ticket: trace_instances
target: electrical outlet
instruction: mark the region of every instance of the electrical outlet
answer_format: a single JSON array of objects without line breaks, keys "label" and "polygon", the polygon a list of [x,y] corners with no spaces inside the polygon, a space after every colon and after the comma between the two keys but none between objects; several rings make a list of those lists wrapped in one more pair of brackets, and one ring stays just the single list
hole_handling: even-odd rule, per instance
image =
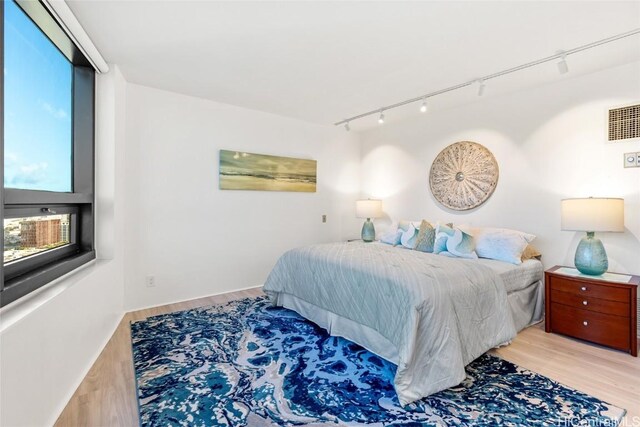
[{"label": "electrical outlet", "polygon": [[624,156],[624,168],[640,167],[640,152],[636,152],[634,153],[625,153]]},{"label": "electrical outlet", "polygon": [[146,276],[145,281],[147,287],[155,287],[155,276]]},{"label": "electrical outlet", "polygon": [[324,214],[322,216],[322,223],[326,223],[327,221],[327,216],[328,215]]}]

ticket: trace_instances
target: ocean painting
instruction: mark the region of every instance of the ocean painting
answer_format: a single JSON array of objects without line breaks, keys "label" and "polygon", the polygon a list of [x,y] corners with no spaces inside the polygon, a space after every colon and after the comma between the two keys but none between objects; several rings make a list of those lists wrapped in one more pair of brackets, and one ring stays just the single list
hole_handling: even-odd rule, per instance
[{"label": "ocean painting", "polygon": [[250,190],[273,191],[316,192],[317,161],[310,160],[225,150],[220,150],[219,187],[223,190]]}]

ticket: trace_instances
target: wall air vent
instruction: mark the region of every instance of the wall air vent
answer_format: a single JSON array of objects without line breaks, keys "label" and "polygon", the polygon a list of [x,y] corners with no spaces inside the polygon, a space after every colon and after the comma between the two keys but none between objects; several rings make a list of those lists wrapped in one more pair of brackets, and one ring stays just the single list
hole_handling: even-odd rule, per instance
[{"label": "wall air vent", "polygon": [[630,140],[640,138],[640,103],[634,104],[608,110],[608,142],[614,142],[628,141]]}]

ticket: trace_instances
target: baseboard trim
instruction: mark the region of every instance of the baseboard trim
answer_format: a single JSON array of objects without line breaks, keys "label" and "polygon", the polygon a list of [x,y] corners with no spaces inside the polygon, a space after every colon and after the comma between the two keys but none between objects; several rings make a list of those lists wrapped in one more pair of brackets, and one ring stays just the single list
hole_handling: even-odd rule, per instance
[{"label": "baseboard trim", "polygon": [[135,308],[125,308],[126,313],[130,313],[142,310],[161,307],[168,305],[180,303],[198,299],[203,298],[221,295],[252,289],[259,288],[263,287],[263,283],[258,285],[254,285],[242,288],[233,289],[215,293],[198,296],[190,297],[185,299],[172,301],[162,302],[163,303],[142,306]]}]

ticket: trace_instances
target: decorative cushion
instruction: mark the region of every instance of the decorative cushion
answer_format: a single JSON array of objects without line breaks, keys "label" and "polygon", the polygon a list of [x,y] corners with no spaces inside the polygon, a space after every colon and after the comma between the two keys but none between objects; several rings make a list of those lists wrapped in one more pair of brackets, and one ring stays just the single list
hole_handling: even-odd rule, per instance
[{"label": "decorative cushion", "polygon": [[401,245],[407,248],[412,249],[414,248],[416,239],[419,231],[412,222],[408,226],[407,230],[402,232],[401,239]]},{"label": "decorative cushion", "polygon": [[466,232],[458,228],[454,228],[447,225],[437,224],[434,248],[434,253],[443,253],[443,255],[450,255],[463,258],[475,259],[479,257],[474,250],[474,240],[472,236]]},{"label": "decorative cushion", "polygon": [[436,226],[435,232],[435,236],[434,247],[433,253],[438,254],[442,252],[447,251],[446,244],[448,237],[453,236],[454,232],[453,228],[448,224],[441,224],[439,221]]},{"label": "decorative cushion", "polygon": [[534,235],[514,230],[499,228],[475,228],[473,232],[475,240],[475,249],[478,256],[482,258],[486,258],[508,262],[517,265],[522,264],[522,256],[528,244],[535,239]]},{"label": "decorative cushion", "polygon": [[433,226],[426,220],[422,220],[415,242],[414,250],[430,253],[434,253],[435,234],[435,230]]},{"label": "decorative cushion", "polygon": [[540,260],[542,256],[542,255],[538,250],[538,249],[531,244],[528,244],[522,254],[521,259],[523,261],[530,259],[535,259],[533,258]]},{"label": "decorative cushion", "polygon": [[380,242],[383,243],[393,245],[395,246],[401,243],[401,237],[403,233],[403,231],[399,229],[394,229],[386,232],[387,233],[382,234],[380,238]]}]

